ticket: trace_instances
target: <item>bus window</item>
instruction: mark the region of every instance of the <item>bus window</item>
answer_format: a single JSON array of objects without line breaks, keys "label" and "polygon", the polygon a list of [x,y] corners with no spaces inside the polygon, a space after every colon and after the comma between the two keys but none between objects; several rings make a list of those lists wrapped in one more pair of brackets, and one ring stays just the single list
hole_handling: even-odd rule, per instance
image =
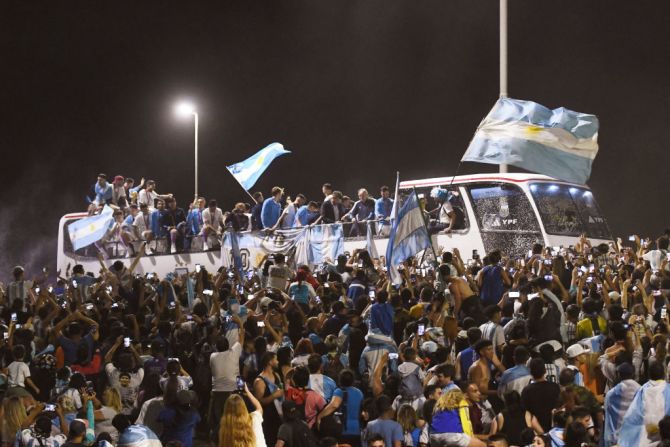
[{"label": "bus window", "polygon": [[472,203],[481,231],[526,232],[539,232],[539,226],[532,208],[524,192],[515,185],[479,185],[469,187]]},{"label": "bus window", "polygon": [[[429,229],[433,225],[441,222],[445,224],[449,222],[442,212],[441,214],[442,202],[430,196],[433,187],[427,187],[425,188],[417,188],[416,191],[420,198],[422,195],[425,200],[425,209],[428,213],[429,225]],[[466,231],[469,227],[469,222],[465,206],[463,200],[457,187],[452,187],[440,186],[438,187],[449,191],[449,202],[453,210],[457,215],[457,223],[453,230],[457,231]],[[406,197],[412,191],[408,191],[402,198]]]},{"label": "bus window", "polygon": [[611,239],[610,233],[605,220],[602,216],[591,192],[587,189],[559,184],[535,183],[530,185],[530,190],[540,213],[547,234],[566,236],[577,236],[582,233],[586,233],[588,237],[603,239]]}]

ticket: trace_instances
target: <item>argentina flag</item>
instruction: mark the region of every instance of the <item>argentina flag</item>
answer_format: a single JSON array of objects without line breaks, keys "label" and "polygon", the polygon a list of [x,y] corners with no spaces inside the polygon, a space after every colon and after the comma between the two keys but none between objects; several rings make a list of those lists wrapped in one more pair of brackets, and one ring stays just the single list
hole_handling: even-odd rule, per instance
[{"label": "argentina flag", "polygon": [[100,214],[84,218],[72,223],[68,227],[69,236],[75,251],[98,241],[103,238],[113,222],[113,212],[112,208],[106,205]]},{"label": "argentina flag", "polygon": [[332,224],[330,225],[318,225],[304,231],[309,231],[306,242],[308,246],[308,251],[309,263],[312,265],[322,264],[328,257],[332,262],[336,261],[338,256],[344,253],[344,242],[342,224]]},{"label": "argentina flag", "polygon": [[247,159],[243,161],[226,167],[229,171],[245,190],[251,189],[258,179],[268,167],[275,158],[291,152],[284,149],[283,145],[279,143],[272,143]]},{"label": "argentina flag", "polygon": [[584,184],[590,176],[592,164],[598,152],[597,142],[599,122],[595,115],[581,113],[562,108],[551,110],[537,103],[509,98],[500,98],[486,117],[480,124],[461,161],[468,161],[492,164],[510,164],[528,170],[575,183]]},{"label": "argentina flag", "polygon": [[625,415],[619,434],[618,445],[628,447],[649,447],[657,445],[660,440],[658,422],[666,415],[670,415],[670,385],[664,380],[650,380],[639,389]]},{"label": "argentina flag", "polygon": [[421,208],[420,208],[415,190],[407,197],[393,224],[389,237],[386,255],[387,266],[387,270],[391,271],[392,267],[400,264],[408,258],[431,246],[431,242],[429,238]]}]

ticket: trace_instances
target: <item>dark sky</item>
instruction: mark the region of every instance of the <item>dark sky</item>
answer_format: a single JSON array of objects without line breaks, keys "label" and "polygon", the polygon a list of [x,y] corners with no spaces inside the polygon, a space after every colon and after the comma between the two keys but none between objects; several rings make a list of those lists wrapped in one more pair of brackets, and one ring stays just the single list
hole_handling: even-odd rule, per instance
[{"label": "dark sky", "polygon": [[[184,206],[193,194],[192,124],[176,119],[171,106],[179,98],[192,98],[200,112],[200,191],[229,207],[246,196],[224,168],[276,140],[294,152],[276,161],[253,189],[268,191],[275,183],[318,199],[319,185],[328,180],[350,195],[361,185],[376,192],[380,184],[392,184],[395,170],[405,179],[453,174],[474,130],[498,96],[498,2],[491,0],[321,0],[281,1],[224,0],[216,2],[130,1],[96,2],[4,2],[0,10],[0,130],[2,189],[0,193],[0,278],[15,263],[36,267],[47,261],[54,266],[58,217],[85,208],[84,197],[98,172],[157,179],[159,192],[173,192]],[[600,117],[600,151],[589,182],[615,234],[625,235],[635,230],[656,236],[668,223],[666,134],[669,105],[670,2],[642,3],[606,0],[566,1],[510,0],[510,97],[533,100],[552,108],[561,106]],[[494,172],[495,166],[467,164],[460,173]]]}]

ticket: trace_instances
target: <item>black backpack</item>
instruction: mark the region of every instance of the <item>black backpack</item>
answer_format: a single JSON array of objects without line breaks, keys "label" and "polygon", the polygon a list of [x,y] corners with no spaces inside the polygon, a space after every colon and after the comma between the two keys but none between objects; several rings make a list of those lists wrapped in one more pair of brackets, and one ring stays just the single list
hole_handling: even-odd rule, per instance
[{"label": "black backpack", "polygon": [[300,420],[295,420],[288,423],[292,430],[292,447],[312,447],[317,444],[317,440],[313,432],[306,423]]}]

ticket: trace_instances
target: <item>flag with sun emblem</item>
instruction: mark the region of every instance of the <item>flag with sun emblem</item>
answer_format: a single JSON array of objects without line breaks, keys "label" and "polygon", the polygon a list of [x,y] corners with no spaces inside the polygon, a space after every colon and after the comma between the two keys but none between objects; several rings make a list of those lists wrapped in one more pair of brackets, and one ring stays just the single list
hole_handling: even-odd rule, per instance
[{"label": "flag with sun emblem", "polygon": [[508,164],[563,180],[581,184],[585,184],[590,175],[592,164],[598,152],[598,135],[599,121],[595,115],[581,113],[562,108],[551,110],[537,103],[509,98],[500,98],[489,113],[480,124],[461,161],[469,161],[492,164]]}]

